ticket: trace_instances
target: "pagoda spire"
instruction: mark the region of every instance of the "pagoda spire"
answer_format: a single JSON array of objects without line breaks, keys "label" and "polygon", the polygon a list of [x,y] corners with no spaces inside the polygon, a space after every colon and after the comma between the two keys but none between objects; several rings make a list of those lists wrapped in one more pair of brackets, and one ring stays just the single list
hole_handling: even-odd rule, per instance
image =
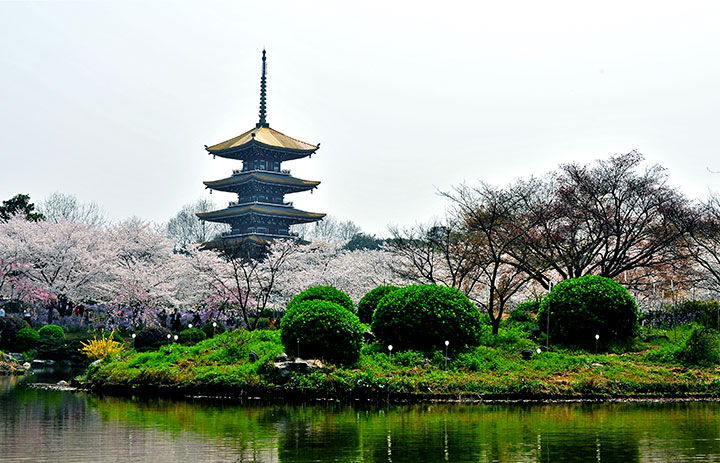
[{"label": "pagoda spire", "polygon": [[262,58],[262,70],[261,81],[260,102],[259,121],[256,125],[256,128],[263,127],[270,127],[266,120],[266,76],[267,72],[266,55],[266,51],[267,50],[263,49]]}]

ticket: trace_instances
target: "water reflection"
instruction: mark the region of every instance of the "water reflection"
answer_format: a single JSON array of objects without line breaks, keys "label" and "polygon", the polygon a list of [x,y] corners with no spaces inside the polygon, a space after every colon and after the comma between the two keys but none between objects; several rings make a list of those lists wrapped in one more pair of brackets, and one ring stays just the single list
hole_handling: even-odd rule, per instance
[{"label": "water reflection", "polygon": [[720,461],[720,407],[717,403],[575,404],[526,406],[472,405],[351,406],[330,403],[311,405],[249,405],[198,403],[179,401],[128,399],[27,389],[18,378],[1,378],[0,383],[0,422],[4,428],[0,435],[5,461],[97,461],[102,454],[109,461],[172,461],[303,462],[318,461],[418,463],[422,461],[481,462],[612,462]]}]

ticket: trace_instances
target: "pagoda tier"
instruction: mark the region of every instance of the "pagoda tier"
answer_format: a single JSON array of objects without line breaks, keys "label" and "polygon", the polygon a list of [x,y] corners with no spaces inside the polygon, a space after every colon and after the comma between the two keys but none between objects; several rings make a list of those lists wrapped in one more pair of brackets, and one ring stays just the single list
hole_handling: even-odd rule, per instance
[{"label": "pagoda tier", "polygon": [[307,212],[293,208],[291,204],[277,204],[262,202],[252,202],[239,204],[232,203],[228,208],[216,211],[201,213],[197,214],[200,219],[215,222],[228,223],[231,227],[231,232],[223,234],[223,239],[258,235],[265,239],[271,239],[281,237],[287,238],[293,236],[289,231],[289,226],[296,224],[314,222],[322,219],[326,214]]},{"label": "pagoda tier", "polygon": [[259,159],[265,159],[270,163],[299,159],[313,154],[319,148],[319,144],[313,145],[287,136],[265,125],[261,125],[231,139],[206,148],[209,154],[231,159],[247,161]]},{"label": "pagoda tier", "polygon": [[195,213],[202,220],[227,223],[233,225],[242,221],[249,221],[251,222],[257,218],[267,218],[269,223],[273,221],[281,221],[289,225],[303,223],[313,222],[323,218],[326,214],[308,212],[296,209],[288,204],[284,205],[257,201],[248,203],[233,203],[227,208],[215,211]]},{"label": "pagoda tier", "polygon": [[226,249],[247,241],[270,241],[274,239],[293,237],[288,228],[293,224],[309,223],[321,220],[326,214],[302,211],[294,208],[292,202],[285,202],[283,195],[316,189],[320,182],[300,179],[291,176],[289,172],[281,169],[281,162],[309,156],[318,150],[319,145],[312,145],[287,136],[269,127],[266,120],[265,101],[266,71],[266,58],[263,50],[263,70],[261,80],[260,119],[255,128],[224,142],[206,148],[209,154],[243,161],[242,170],[233,170],[233,175],[224,179],[204,182],[206,188],[237,194],[237,201],[232,201],[226,209],[195,214],[201,220],[230,224],[231,231],[204,246]]},{"label": "pagoda tier", "polygon": [[221,191],[234,193],[238,194],[241,201],[243,196],[263,196],[261,192],[266,191],[271,194],[267,197],[282,195],[290,193],[312,190],[318,186],[321,182],[315,181],[303,180],[290,176],[289,171],[267,171],[263,170],[245,171],[241,171],[235,170],[232,176],[221,180],[211,181],[205,181],[206,188]]}]

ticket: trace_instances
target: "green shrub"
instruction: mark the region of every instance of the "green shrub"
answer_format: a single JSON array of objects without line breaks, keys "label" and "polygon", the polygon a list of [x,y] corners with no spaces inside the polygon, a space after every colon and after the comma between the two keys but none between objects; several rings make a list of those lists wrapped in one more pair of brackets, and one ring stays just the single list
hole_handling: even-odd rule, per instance
[{"label": "green shrub", "polygon": [[372,329],[378,340],[385,344],[392,344],[396,350],[416,349],[420,350],[444,348],[445,341],[449,341],[451,350],[477,344],[481,329],[480,314],[467,297],[456,289],[432,285],[413,285],[388,293],[378,304],[372,322]]},{"label": "green shrub", "polygon": [[137,333],[132,346],[139,351],[144,351],[157,349],[163,345],[171,342],[167,335],[172,335],[171,331],[167,328],[156,326],[143,328],[139,333]]},{"label": "green shrub", "polygon": [[331,286],[316,286],[308,288],[297,295],[287,304],[287,311],[294,305],[304,301],[313,300],[322,300],[335,303],[345,308],[353,314],[355,311],[354,306],[349,296],[345,293]]},{"label": "green shrub", "polygon": [[39,339],[40,337],[37,331],[31,328],[27,327],[21,329],[16,333],[14,343],[14,348],[19,352],[24,352],[33,348]]},{"label": "green shrub", "polygon": [[362,323],[370,324],[374,313],[378,303],[385,295],[398,289],[399,287],[386,285],[387,286],[379,286],[365,294],[358,304],[357,311],[357,315]]},{"label": "green shrub", "polygon": [[15,337],[20,330],[29,326],[24,320],[18,317],[8,316],[4,317],[0,317],[0,348],[13,350]]},{"label": "green shrub", "polygon": [[86,355],[81,350],[83,347],[82,343],[92,339],[89,335],[75,338],[67,339],[52,337],[40,337],[35,346],[36,358],[46,360],[65,361],[69,361],[76,364],[87,364],[88,360]]},{"label": "green shrub", "polygon": [[208,338],[205,333],[201,329],[195,328],[190,328],[184,330],[179,333],[178,338],[178,343],[186,345],[193,345]]},{"label": "green shrub", "polygon": [[411,350],[399,352],[392,356],[392,364],[413,368],[420,367],[424,367],[429,361],[422,352]]},{"label": "green shrub", "polygon": [[297,339],[299,339],[299,355],[305,358],[322,358],[333,363],[346,364],[351,364],[357,360],[362,346],[362,338],[363,328],[357,316],[336,303],[322,300],[309,300],[294,305],[291,310],[286,313],[281,322],[281,339],[287,353],[297,353],[298,346]]},{"label": "green shrub", "polygon": [[218,325],[213,326],[213,322],[208,322],[202,328],[202,330],[206,336],[206,338],[211,338],[218,334],[224,333],[227,330],[221,322],[214,322]]},{"label": "green shrub", "polygon": [[57,325],[52,324],[46,325],[42,327],[38,330],[39,337],[51,337],[65,339],[65,334],[63,328]]},{"label": "green shrub", "polygon": [[716,331],[703,327],[696,327],[687,339],[676,353],[678,361],[684,365],[689,366],[713,366],[720,363],[720,344]]},{"label": "green shrub", "polygon": [[540,329],[545,331],[548,312],[550,312],[550,336],[551,342],[587,348],[594,348],[596,335],[600,335],[600,342],[604,344],[627,341],[635,335],[637,330],[637,306],[633,298],[626,289],[616,282],[608,278],[592,275],[566,280],[560,283],[543,299],[537,318]]},{"label": "green shrub", "polygon": [[540,301],[527,301],[519,304],[511,311],[508,320],[509,322],[522,323],[529,323],[535,321],[535,317],[539,310],[540,306]]}]

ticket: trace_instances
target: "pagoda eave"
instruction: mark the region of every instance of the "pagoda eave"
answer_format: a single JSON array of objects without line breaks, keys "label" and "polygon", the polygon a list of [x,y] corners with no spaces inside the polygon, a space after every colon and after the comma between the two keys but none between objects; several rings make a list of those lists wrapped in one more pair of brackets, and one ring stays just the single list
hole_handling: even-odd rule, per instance
[{"label": "pagoda eave", "polygon": [[241,205],[229,207],[225,209],[209,212],[196,213],[197,217],[202,220],[217,222],[232,222],[246,216],[251,215],[281,219],[294,223],[303,223],[321,220],[327,214],[307,212],[290,207],[274,206],[271,204],[255,203],[251,203],[247,205]]},{"label": "pagoda eave", "polygon": [[237,192],[240,188],[254,184],[277,187],[283,189],[286,193],[306,191],[317,188],[321,182],[317,181],[304,180],[284,174],[276,174],[270,171],[266,173],[254,171],[256,172],[243,172],[221,180],[205,181],[202,183],[208,188],[215,190],[229,192]]},{"label": "pagoda eave", "polygon": [[212,155],[235,160],[245,160],[256,155],[256,151],[259,150],[270,152],[283,160],[292,160],[299,159],[310,156],[316,152],[318,148],[306,150],[301,150],[268,145],[254,140],[241,146],[231,148],[216,150],[212,149],[212,147],[206,148],[207,152]]}]

